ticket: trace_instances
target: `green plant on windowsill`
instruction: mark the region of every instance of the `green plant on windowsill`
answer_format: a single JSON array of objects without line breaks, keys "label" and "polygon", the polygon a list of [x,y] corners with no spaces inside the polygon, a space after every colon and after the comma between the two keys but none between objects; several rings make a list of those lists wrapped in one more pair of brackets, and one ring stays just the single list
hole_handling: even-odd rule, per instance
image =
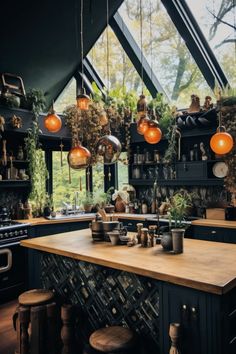
[{"label": "green plant on windowsill", "polygon": [[88,192],[87,192],[85,196],[81,199],[81,202],[86,213],[87,211],[87,213],[91,212],[92,209],[95,203],[94,198],[92,193]]}]

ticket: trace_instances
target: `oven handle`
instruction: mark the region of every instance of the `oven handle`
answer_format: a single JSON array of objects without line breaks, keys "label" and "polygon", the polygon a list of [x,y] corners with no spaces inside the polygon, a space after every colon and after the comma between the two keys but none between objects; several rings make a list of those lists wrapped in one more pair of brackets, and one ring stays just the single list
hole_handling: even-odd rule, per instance
[{"label": "oven handle", "polygon": [[1,245],[0,247],[0,251],[2,249],[6,249],[4,248],[14,246],[16,245],[20,245],[20,241],[15,242]]},{"label": "oven handle", "polygon": [[12,252],[7,248],[3,248],[5,249],[0,249],[0,255],[6,254],[7,256],[7,265],[2,267],[0,267],[0,273],[6,272],[7,271],[11,269],[12,265]]}]

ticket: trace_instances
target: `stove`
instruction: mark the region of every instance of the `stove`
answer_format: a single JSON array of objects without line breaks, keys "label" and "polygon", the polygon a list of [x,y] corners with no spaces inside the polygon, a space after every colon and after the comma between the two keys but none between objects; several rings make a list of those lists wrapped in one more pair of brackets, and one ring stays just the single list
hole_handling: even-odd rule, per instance
[{"label": "stove", "polygon": [[23,239],[28,238],[28,232],[29,224],[25,223],[22,223],[10,220],[1,220],[0,223],[0,247],[2,244],[9,243],[19,241]]},{"label": "stove", "polygon": [[17,297],[18,295],[26,289],[27,283],[27,253],[25,248],[20,246],[20,241],[23,239],[28,238],[29,224],[12,221],[9,217],[9,213],[4,209],[0,208],[0,303],[5,302]]}]

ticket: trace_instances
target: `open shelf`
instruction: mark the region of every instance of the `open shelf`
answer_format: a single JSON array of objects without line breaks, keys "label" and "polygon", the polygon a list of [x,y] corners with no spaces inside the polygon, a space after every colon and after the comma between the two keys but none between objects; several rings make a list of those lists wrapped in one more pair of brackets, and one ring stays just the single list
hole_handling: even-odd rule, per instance
[{"label": "open shelf", "polygon": [[[199,180],[201,179],[195,180],[190,180],[192,179],[185,180],[183,179],[179,180],[175,179],[171,180],[157,179],[157,185],[178,186],[184,186],[188,185],[189,186],[193,186],[197,185],[197,186],[201,185],[210,186],[219,185],[223,185],[224,181],[223,179],[211,178],[213,179],[209,179]],[[148,185],[150,186],[154,184],[155,180],[156,179],[130,179],[130,184],[140,186]]]},{"label": "open shelf", "polygon": [[4,188],[2,187],[8,188],[6,187],[14,188],[18,188],[20,187],[25,188],[29,188],[30,186],[30,181],[28,180],[1,180],[0,183],[0,188]]}]

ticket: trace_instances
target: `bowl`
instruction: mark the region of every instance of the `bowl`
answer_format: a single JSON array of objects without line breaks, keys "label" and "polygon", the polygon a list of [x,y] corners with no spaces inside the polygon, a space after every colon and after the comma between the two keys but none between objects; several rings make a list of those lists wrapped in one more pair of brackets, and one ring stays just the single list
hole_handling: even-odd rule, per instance
[{"label": "bowl", "polygon": [[120,238],[120,234],[118,230],[113,230],[115,231],[107,232],[107,234],[110,240],[112,245],[117,245],[119,242]]}]

